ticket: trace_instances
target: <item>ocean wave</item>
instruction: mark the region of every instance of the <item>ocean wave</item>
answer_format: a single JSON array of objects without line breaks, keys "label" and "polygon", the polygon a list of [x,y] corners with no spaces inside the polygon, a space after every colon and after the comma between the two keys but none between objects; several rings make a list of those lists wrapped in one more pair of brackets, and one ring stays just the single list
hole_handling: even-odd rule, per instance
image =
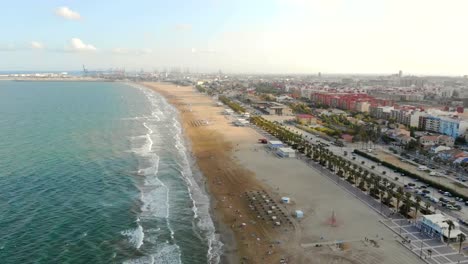
[{"label": "ocean wave", "polygon": [[173,126],[177,131],[174,136],[175,142],[175,146],[181,158],[182,164],[181,177],[186,183],[189,196],[192,202],[192,210],[194,214],[194,220],[198,228],[204,233],[208,246],[207,259],[208,257],[208,263],[219,263],[223,245],[216,233],[213,221],[209,213],[210,205],[209,197],[205,194],[195,180],[191,169],[192,165],[189,161],[189,158],[186,147],[183,140],[182,131],[179,121],[174,116],[173,121]]},{"label": "ocean wave", "polygon": [[138,228],[123,231],[120,233],[124,236],[128,237],[128,240],[136,249],[140,249],[144,242],[144,233],[143,228],[139,223],[137,227]]},{"label": "ocean wave", "polygon": [[122,263],[126,264],[176,264],[181,262],[179,255],[177,246],[167,243],[163,243],[158,248],[157,253],[135,259],[127,260]]},{"label": "ocean wave", "polygon": [[[145,241],[149,243],[155,242],[156,248],[151,247],[150,252],[145,252],[145,256],[125,263],[181,263],[181,255],[179,246],[175,240],[176,235],[170,221],[171,212],[170,201],[170,187],[159,177],[159,160],[161,153],[154,153],[158,151],[156,150],[174,152],[167,148],[168,144],[173,145],[177,157],[175,161],[181,178],[185,184],[191,203],[191,209],[193,213],[193,222],[196,227],[195,234],[205,240],[208,248],[206,255],[209,263],[215,264],[219,263],[222,250],[222,245],[217,234],[209,211],[210,207],[210,201],[203,189],[203,180],[200,178],[198,183],[191,168],[194,164],[193,160],[189,160],[189,156],[182,132],[182,127],[177,118],[178,111],[164,99],[165,98],[144,87],[137,86],[147,98],[152,107],[151,112],[146,118],[141,120],[143,125],[147,129],[146,139],[143,145],[135,148],[133,152],[142,158],[144,167],[138,169],[138,174],[143,176],[143,184],[140,188],[141,212],[140,218],[146,221],[153,219],[165,220],[167,230],[170,235],[170,240],[162,243],[157,238],[162,232],[149,232],[150,229],[144,231],[146,235]],[[136,140],[143,136],[137,136]],[[173,139],[168,140],[167,136]],[[155,142],[156,137],[159,141]],[[145,225],[144,221],[140,224]]]}]

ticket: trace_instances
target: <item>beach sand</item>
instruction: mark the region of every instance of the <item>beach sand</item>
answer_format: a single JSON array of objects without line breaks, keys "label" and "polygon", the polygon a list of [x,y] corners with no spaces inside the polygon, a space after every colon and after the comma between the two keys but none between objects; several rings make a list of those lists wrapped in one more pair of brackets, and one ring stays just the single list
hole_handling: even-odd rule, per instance
[{"label": "beach sand", "polygon": [[[193,88],[159,83],[144,83],[144,85],[164,95],[180,112],[185,134],[191,142],[193,154],[201,171],[206,179],[206,187],[214,200],[213,207],[218,229],[226,246],[224,263],[279,263],[282,257],[292,263],[421,263],[418,258],[398,244],[393,233],[379,223],[379,215],[317,171],[298,159],[281,159],[266,150],[264,145],[257,144],[257,139],[263,137],[250,127],[236,127],[230,124],[232,117],[220,114],[224,108],[218,107],[210,97],[196,92]],[[277,202],[283,195],[292,198],[292,203],[281,207],[289,215],[297,209],[304,211],[305,217],[299,221],[293,220],[294,228],[284,226],[276,228],[257,217],[258,213],[249,208],[249,203],[244,192],[252,190],[265,190]],[[363,241],[365,237],[378,239],[379,247],[374,247]],[[336,240],[345,241],[344,248],[338,250],[334,244]],[[331,226],[329,222],[333,213],[336,218],[337,226]],[[314,247],[315,242],[323,244],[320,248]],[[241,228],[242,223],[247,224]]]}]

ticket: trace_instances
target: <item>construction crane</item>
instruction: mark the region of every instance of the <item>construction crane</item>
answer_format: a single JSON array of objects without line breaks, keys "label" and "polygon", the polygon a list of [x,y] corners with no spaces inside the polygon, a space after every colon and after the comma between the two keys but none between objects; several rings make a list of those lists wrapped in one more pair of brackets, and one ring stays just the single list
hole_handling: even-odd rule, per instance
[{"label": "construction crane", "polygon": [[86,76],[88,75],[88,71],[85,66],[86,65],[82,65],[83,69],[83,75]]}]

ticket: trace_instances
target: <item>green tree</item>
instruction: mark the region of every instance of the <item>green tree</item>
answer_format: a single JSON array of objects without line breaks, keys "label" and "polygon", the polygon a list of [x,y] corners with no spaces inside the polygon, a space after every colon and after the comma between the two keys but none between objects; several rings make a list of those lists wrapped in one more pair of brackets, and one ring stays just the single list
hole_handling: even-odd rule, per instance
[{"label": "green tree", "polygon": [[449,219],[449,220],[444,221],[447,223],[448,227],[448,232],[447,245],[449,245],[450,241],[450,235],[453,228],[454,230],[455,226],[455,225],[453,221]]},{"label": "green tree", "polygon": [[463,242],[466,240],[466,235],[464,233],[460,233],[458,236],[459,242],[459,255],[461,252],[461,250]]},{"label": "green tree", "polygon": [[422,200],[420,196],[416,196],[415,199],[416,203],[415,201],[415,219],[417,219],[418,212],[420,208],[420,204],[421,200]]},{"label": "green tree", "polygon": [[457,137],[455,140],[455,145],[466,145],[467,143],[467,142],[464,136],[459,136],[461,137]]}]

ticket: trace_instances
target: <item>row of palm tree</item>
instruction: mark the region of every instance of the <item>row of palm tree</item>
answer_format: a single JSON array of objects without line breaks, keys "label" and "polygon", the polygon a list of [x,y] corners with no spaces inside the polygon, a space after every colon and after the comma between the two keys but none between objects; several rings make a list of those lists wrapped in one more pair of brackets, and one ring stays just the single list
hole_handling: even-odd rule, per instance
[{"label": "row of palm tree", "polygon": [[[363,191],[368,192],[369,195],[379,200],[384,204],[391,207],[396,207],[404,216],[409,216],[410,211],[414,208],[414,217],[416,218],[421,209],[421,196],[414,196],[409,192],[405,192],[402,187],[396,187],[395,183],[390,183],[388,179],[357,165],[346,159],[333,153],[319,144],[313,144],[297,133],[290,130],[275,123],[258,116],[251,117],[251,122],[295,149],[309,158],[317,162],[331,171],[335,172],[339,177],[343,178]],[[430,205],[428,201],[424,205],[425,211],[429,211]],[[399,205],[403,202],[402,206]]]},{"label": "row of palm tree", "polygon": [[240,105],[232,101],[228,98],[225,96],[219,96],[219,100],[226,105],[227,105],[236,112],[239,113],[245,113],[246,111],[246,109]]},{"label": "row of palm tree", "polygon": [[[258,116],[251,117],[251,122],[295,149],[309,158],[335,173],[340,177],[352,184],[364,192],[377,199],[383,204],[390,207],[394,207],[406,217],[411,217],[409,214],[414,207],[414,212],[413,217],[416,219],[421,209],[421,196],[415,196],[411,193],[406,191],[400,186],[397,187],[395,183],[391,182],[385,177],[383,177],[359,165],[355,164],[341,156],[337,156],[329,150],[325,148],[320,144],[313,144],[305,138],[287,128]],[[430,213],[431,204],[426,200],[424,203],[424,214]],[[452,220],[447,220],[448,228],[448,237],[450,237],[450,232],[455,226]],[[459,237],[460,246],[459,250],[461,250],[461,245],[467,238],[463,235]],[[450,243],[449,239],[446,243]]]}]

